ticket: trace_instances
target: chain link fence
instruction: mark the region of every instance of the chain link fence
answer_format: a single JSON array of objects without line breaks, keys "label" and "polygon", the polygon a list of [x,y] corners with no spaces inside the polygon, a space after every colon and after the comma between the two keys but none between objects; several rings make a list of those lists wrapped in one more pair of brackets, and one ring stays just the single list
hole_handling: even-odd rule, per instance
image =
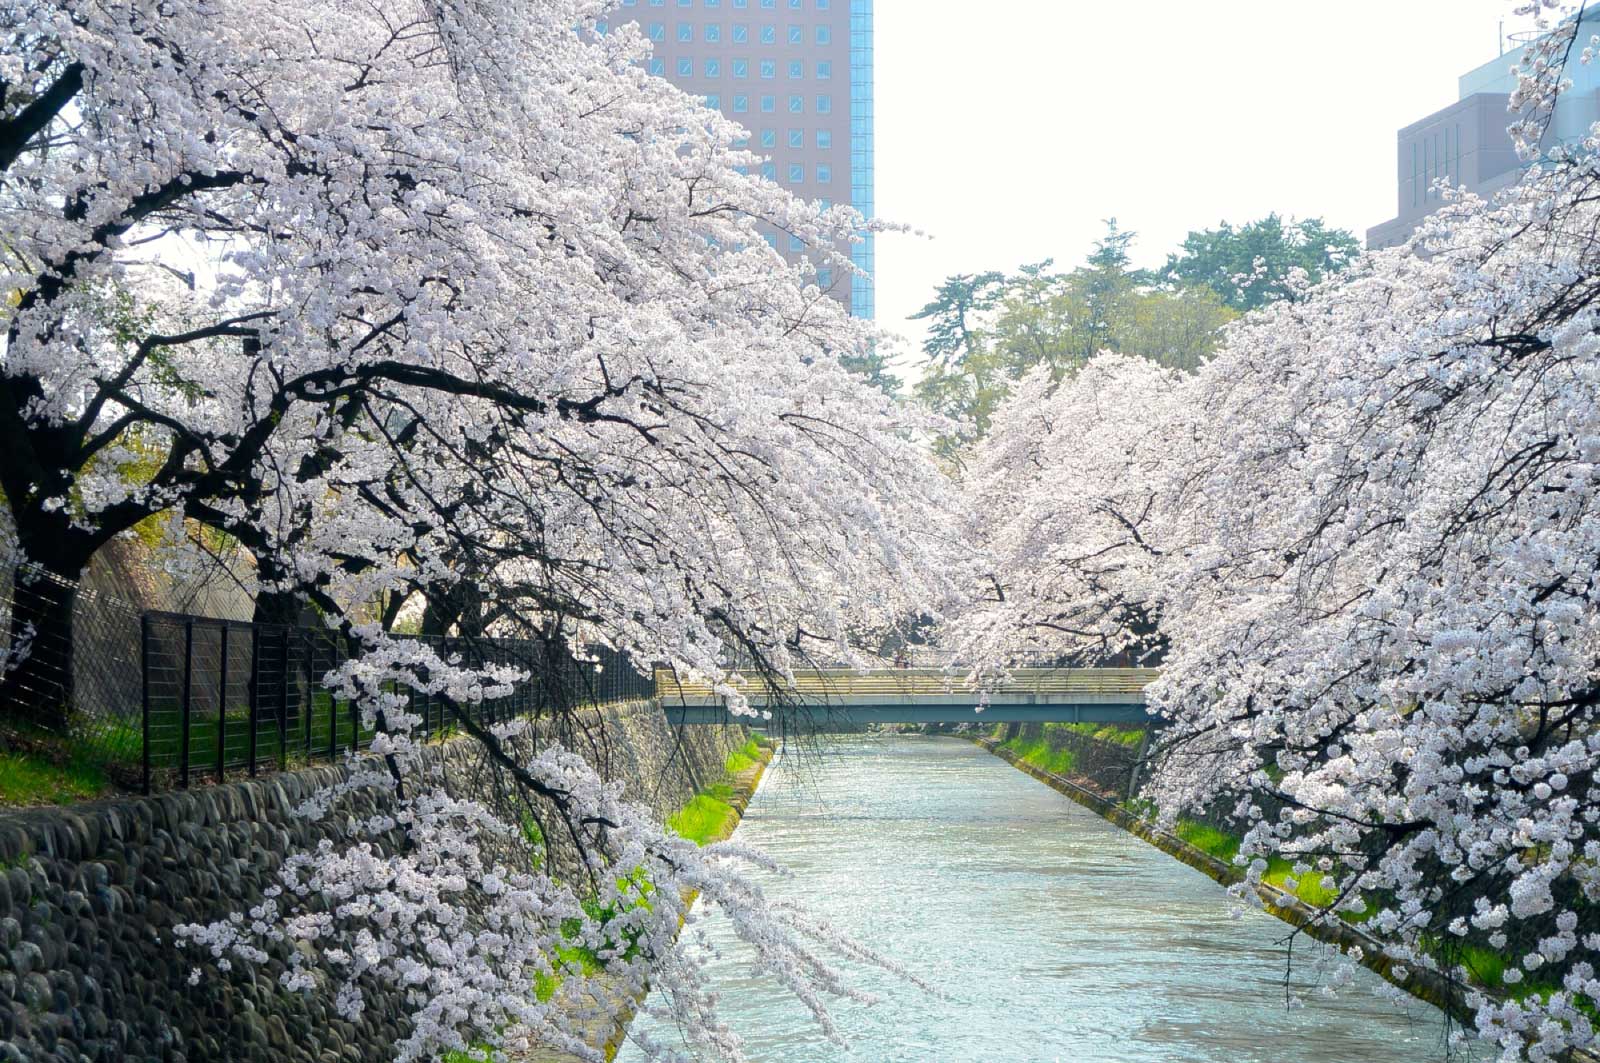
[{"label": "chain link fence", "polygon": [[33,567],[8,572],[0,588],[0,727],[25,741],[34,728],[67,734],[73,746],[98,763],[121,785],[131,785],[137,780],[143,741],[138,718],[141,686],[140,659],[140,610],[130,604],[85,588]]}]

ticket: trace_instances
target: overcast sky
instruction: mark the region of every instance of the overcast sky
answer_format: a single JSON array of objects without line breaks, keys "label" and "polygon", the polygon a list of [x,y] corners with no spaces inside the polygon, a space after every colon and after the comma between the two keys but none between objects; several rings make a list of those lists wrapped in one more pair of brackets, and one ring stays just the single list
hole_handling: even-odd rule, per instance
[{"label": "overcast sky", "polygon": [[1396,214],[1396,130],[1456,100],[1456,77],[1498,55],[1499,23],[1515,31],[1511,0],[976,0],[876,0],[877,214],[927,230],[932,239],[896,234],[880,236],[876,255],[878,323],[920,343],[920,323],[906,322],[946,275],[1013,267],[1048,257],[1074,265],[1090,250],[1108,216],[1138,233],[1133,256],[1140,265],[1158,265],[1191,229],[1252,220],[1272,211],[1299,217],[1320,216],[1357,234]]}]

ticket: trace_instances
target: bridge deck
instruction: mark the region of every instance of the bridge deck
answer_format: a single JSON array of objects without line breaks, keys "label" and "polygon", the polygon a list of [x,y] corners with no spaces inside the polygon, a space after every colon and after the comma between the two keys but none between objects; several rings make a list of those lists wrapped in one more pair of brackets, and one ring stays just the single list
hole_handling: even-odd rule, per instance
[{"label": "bridge deck", "polygon": [[[900,669],[860,672],[849,669],[813,670],[796,674],[794,683],[779,696],[771,689],[752,683],[746,697],[752,708],[787,715],[797,723],[1097,722],[1110,723],[1146,723],[1143,688],[1160,673],[1152,669],[1108,668],[1104,669],[1019,669],[1011,673],[1007,682],[989,691],[985,709],[978,713],[979,695],[964,684],[964,677],[936,669]],[[655,675],[657,696],[672,723],[723,723],[734,719],[709,684],[683,683],[668,669],[658,669]]]}]

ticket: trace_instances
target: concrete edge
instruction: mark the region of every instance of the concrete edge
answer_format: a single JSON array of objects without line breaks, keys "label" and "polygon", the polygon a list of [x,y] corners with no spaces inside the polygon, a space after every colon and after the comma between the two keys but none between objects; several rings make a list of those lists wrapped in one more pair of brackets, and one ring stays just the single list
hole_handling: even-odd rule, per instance
[{"label": "concrete edge", "polygon": [[[763,745],[759,747],[755,765],[736,775],[730,780],[734,792],[730,804],[737,814],[726,831],[707,841],[707,845],[725,841],[736,831],[775,753],[775,746]],[[630,1024],[642,1002],[642,996],[629,999],[617,1012],[615,1029],[602,1048],[606,1061],[614,1060],[620,1050]],[[687,912],[694,905],[698,895],[696,891],[688,890],[684,894]]]}]

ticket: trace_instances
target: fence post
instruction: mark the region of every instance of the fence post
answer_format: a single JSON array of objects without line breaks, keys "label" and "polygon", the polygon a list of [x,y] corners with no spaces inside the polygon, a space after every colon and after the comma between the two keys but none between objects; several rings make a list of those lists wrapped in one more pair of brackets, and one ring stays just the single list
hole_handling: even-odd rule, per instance
[{"label": "fence post", "polygon": [[142,734],[141,769],[142,792],[146,795],[151,794],[151,697],[150,692],[151,674],[151,642],[150,619],[148,614],[141,614],[140,620],[141,642],[140,654],[141,664],[141,700]]},{"label": "fence post", "polygon": [[303,722],[304,749],[307,763],[311,764],[313,757],[312,714],[313,716],[315,690],[310,677],[315,668],[314,644],[309,633],[304,633],[301,639],[305,652],[308,679],[306,704],[301,705]]},{"label": "fence post", "polygon": [[218,722],[216,752],[217,756],[217,780],[220,784],[225,779],[226,733],[226,719],[229,642],[229,625],[224,621],[220,626],[218,712]]},{"label": "fence post", "polygon": [[278,716],[279,762],[280,771],[287,770],[287,735],[288,731],[291,634],[289,627],[284,627],[281,640],[282,650],[282,658],[280,676],[280,710]]},{"label": "fence post", "polygon": [[180,749],[179,782],[180,788],[188,788],[189,771],[192,673],[193,634],[193,619],[185,619],[184,658],[180,723]]},{"label": "fence post", "polygon": [[1141,732],[1141,738],[1130,772],[1125,799],[1131,802],[1136,795],[1139,777],[1150,742],[1150,728],[1148,724]]},{"label": "fence post", "polygon": [[259,708],[260,648],[260,634],[258,626],[252,624],[250,628],[250,646],[251,662],[247,693],[248,701],[249,736],[248,740],[249,776],[255,778],[257,771]]}]

